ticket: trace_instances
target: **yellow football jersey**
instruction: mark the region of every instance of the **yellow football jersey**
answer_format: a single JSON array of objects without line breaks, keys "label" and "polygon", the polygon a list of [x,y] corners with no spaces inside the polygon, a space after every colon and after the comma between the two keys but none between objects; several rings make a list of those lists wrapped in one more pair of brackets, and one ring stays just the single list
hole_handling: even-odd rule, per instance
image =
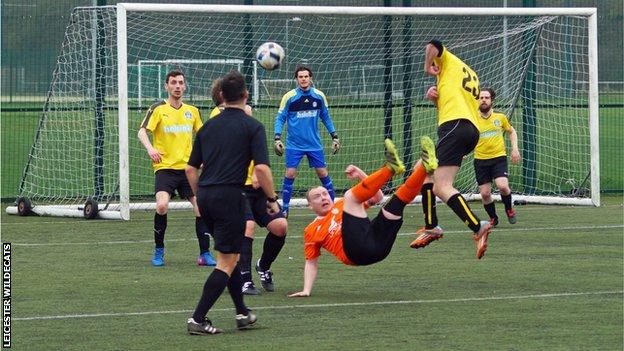
[{"label": "yellow football jersey", "polygon": [[459,119],[465,119],[469,120],[478,128],[478,99],[480,91],[479,84],[479,79],[477,75],[470,67],[444,47],[440,56],[434,57],[434,64],[440,68],[440,72],[437,76],[437,88],[439,96],[437,103],[438,111],[438,126],[446,122]]},{"label": "yellow football jersey", "polygon": [[223,108],[224,107],[216,106],[211,112],[209,116],[209,119],[211,119],[213,118],[222,112]]},{"label": "yellow football jersey", "polygon": [[161,158],[161,162],[153,165],[155,171],[163,169],[183,170],[186,166],[192,150],[193,140],[193,134],[201,128],[202,124],[201,116],[199,110],[194,106],[182,103],[181,107],[177,109],[173,107],[166,101],[162,101],[154,104],[149,108],[140,128],[145,128],[153,134],[152,142],[155,149],[162,153]]},{"label": "yellow football jersey", "polygon": [[[248,175],[246,180],[245,185],[252,185],[252,177],[254,169],[254,161],[252,160],[248,168]],[[215,117],[220,114],[223,110],[223,108],[219,106],[216,106],[211,112],[209,117],[210,119]]]},{"label": "yellow football jersey", "polygon": [[511,125],[505,115],[501,113],[492,112],[488,118],[485,118],[479,115],[479,126],[480,136],[479,141],[475,149],[475,159],[490,159],[506,155],[504,136],[504,131],[511,131]]}]

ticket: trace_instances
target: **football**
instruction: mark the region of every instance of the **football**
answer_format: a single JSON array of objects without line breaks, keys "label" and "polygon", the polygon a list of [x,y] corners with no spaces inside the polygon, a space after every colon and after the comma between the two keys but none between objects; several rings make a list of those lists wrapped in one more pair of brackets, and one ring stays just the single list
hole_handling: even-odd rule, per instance
[{"label": "football", "polygon": [[256,59],[260,65],[260,66],[269,71],[277,69],[280,65],[284,59],[285,55],[284,49],[278,44],[273,42],[267,42],[259,46],[256,53]]}]

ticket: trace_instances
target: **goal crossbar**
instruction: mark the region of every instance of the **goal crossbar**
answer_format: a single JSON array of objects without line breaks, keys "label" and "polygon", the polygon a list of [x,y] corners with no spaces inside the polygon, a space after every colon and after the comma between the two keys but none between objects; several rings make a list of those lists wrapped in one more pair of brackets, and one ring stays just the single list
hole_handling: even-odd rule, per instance
[{"label": "goal crossbar", "polygon": [[321,15],[392,15],[401,16],[436,15],[497,16],[511,15],[516,16],[533,16],[540,15],[567,16],[571,15],[588,16],[596,14],[596,8],[535,8],[513,7],[494,8],[478,7],[343,7],[321,6],[293,6],[249,5],[215,5],[181,4],[130,3],[120,3],[116,5],[127,11],[170,12],[200,12],[223,13],[264,14],[290,14],[299,15],[303,13]]}]

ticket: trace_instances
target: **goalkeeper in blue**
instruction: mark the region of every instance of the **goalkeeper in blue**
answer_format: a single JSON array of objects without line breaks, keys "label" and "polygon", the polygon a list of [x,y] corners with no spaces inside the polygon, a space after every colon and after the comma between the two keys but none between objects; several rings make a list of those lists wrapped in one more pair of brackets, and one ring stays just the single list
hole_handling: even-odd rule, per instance
[{"label": "goalkeeper in blue", "polygon": [[[332,138],[332,148],[333,154],[337,153],[341,147],[339,138],[331,118],[324,93],[314,87],[312,83],[312,70],[308,67],[300,65],[295,69],[294,77],[297,83],[297,88],[286,93],[282,98],[274,126],[275,137],[274,142],[275,151],[278,156],[285,155],[285,164],[286,170],[282,188],[283,212],[287,218],[289,210],[289,205],[299,164],[303,156],[307,156],[309,167],[315,169],[323,187],[327,189],[333,201],[335,194],[332,181],[328,173],[319,131],[319,118],[325,126]],[[285,146],[282,140],[282,136],[285,124],[287,124],[287,134]]]}]

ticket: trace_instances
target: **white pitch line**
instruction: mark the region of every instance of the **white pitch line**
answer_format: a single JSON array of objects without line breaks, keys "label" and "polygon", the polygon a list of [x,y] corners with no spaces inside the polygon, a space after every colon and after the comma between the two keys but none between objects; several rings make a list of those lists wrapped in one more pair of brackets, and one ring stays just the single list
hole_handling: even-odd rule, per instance
[{"label": "white pitch line", "polygon": [[[574,292],[562,293],[551,293],[528,295],[499,296],[447,299],[415,300],[383,301],[364,302],[342,303],[311,304],[295,305],[253,307],[254,310],[272,310],[293,309],[316,308],[339,307],[365,306],[388,305],[425,304],[466,302],[493,301],[509,300],[550,298],[582,296],[624,294],[624,289],[617,291]],[[190,313],[194,310],[171,310],[167,311],[154,311],[132,312],[113,313],[83,314],[44,316],[13,318],[16,321],[43,320],[52,320],[82,318],[117,317],[130,316],[138,316],[160,314],[175,314]],[[211,312],[221,312],[232,311],[232,308],[211,309]]]},{"label": "white pitch line", "polygon": [[[12,242],[12,246],[29,247],[52,246],[86,245],[107,245],[130,244],[134,244],[153,243],[153,240],[138,240],[136,241],[124,240],[118,241],[88,242],[70,242],[48,243],[18,243]],[[607,229],[624,228],[624,225],[605,225],[601,226],[587,226],[581,227],[577,226],[573,227],[545,227],[527,228],[523,227],[517,228],[496,228],[493,233],[506,232],[546,231],[586,230],[599,229]],[[195,241],[195,238],[190,239],[167,239],[167,242],[176,242]],[[445,231],[444,234],[469,233],[469,230],[456,230],[454,231]],[[409,236],[414,235],[414,232],[399,232],[397,236]],[[299,239],[304,236],[298,235],[287,235],[287,238],[292,239]],[[258,238],[262,240],[264,238]]]}]

